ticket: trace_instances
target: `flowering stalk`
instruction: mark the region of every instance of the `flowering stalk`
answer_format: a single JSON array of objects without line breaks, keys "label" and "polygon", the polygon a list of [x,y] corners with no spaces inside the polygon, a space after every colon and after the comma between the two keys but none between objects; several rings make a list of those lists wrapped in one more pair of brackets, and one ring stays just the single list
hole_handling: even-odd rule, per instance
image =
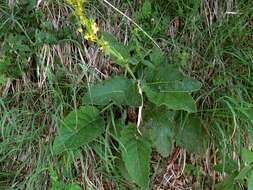
[{"label": "flowering stalk", "polygon": [[[112,56],[117,58],[117,64],[124,67],[134,80],[136,80],[136,78],[134,74],[130,68],[127,62],[128,62],[121,54],[121,53],[116,50],[115,49],[110,47],[109,43],[102,38],[98,37],[97,33],[98,33],[99,29],[95,21],[91,19],[88,19],[85,15],[83,7],[84,7],[85,0],[66,0],[69,4],[73,6],[74,10],[74,14],[79,18],[79,25],[78,32],[84,34],[84,38],[88,41],[97,43],[102,51]],[[140,85],[140,81],[138,81],[138,88],[140,95],[142,99],[142,104],[139,108],[138,114],[137,129],[140,134],[139,127],[141,122],[143,105],[143,99],[142,90]],[[83,28],[84,30],[85,28],[85,34],[84,32]]]},{"label": "flowering stalk", "polygon": [[[97,32],[98,34],[99,29],[95,21],[86,17],[85,15],[84,8],[85,0],[66,0],[67,3],[71,5],[74,9],[74,15],[78,17],[79,19],[79,25],[78,32],[79,32],[84,35],[84,37],[87,41],[97,43],[102,51],[107,54],[111,55],[114,57],[116,57],[118,61],[120,62],[116,64],[123,65],[127,62],[119,52],[109,46],[108,42],[106,41],[102,38],[98,37]],[[85,33],[84,31],[85,29]]]}]

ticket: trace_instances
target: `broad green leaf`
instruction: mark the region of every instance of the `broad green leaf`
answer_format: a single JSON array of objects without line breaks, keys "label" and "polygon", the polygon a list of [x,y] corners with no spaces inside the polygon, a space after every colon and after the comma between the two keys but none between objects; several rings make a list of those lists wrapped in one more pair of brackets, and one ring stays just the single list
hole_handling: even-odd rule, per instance
[{"label": "broad green leaf", "polygon": [[124,128],[121,133],[120,142],[122,146],[121,145],[122,158],[131,179],[131,180],[144,189],[148,189],[149,185],[149,181],[150,167],[149,165],[151,153],[151,145],[149,141],[149,140],[144,137],[139,137],[136,132],[136,127],[133,125],[129,125]]},{"label": "broad green leaf", "polygon": [[252,166],[246,165],[248,166],[243,167],[240,171],[238,175],[236,176],[235,180],[239,180],[242,181],[247,178],[250,173],[252,170]]},{"label": "broad green leaf", "polygon": [[152,69],[154,69],[156,67],[152,64],[153,63],[147,60],[144,60],[142,61],[143,65],[144,65]]},{"label": "broad green leaf", "polygon": [[195,102],[189,93],[181,92],[158,92],[154,91],[147,87],[143,87],[145,88],[143,89],[147,96],[150,102],[151,102],[157,105],[158,106],[164,105],[173,110],[184,110],[190,112],[196,112],[196,109]]},{"label": "broad green leaf", "polygon": [[247,181],[248,190],[253,190],[253,169],[250,173],[248,178]]},{"label": "broad green leaf", "polygon": [[158,90],[161,92],[190,92],[194,91],[199,90],[201,86],[199,82],[189,77],[184,77],[184,78],[180,80],[170,81],[158,81],[147,83],[147,84],[150,88]]},{"label": "broad green leaf", "polygon": [[152,89],[161,92],[192,92],[200,89],[202,84],[198,81],[190,77],[186,76],[181,72],[180,71],[178,66],[172,65],[167,65],[169,64],[165,65],[161,65],[155,69],[149,69],[145,71],[145,73],[146,85]]},{"label": "broad green leaf", "polygon": [[242,150],[242,154],[241,157],[242,155],[242,160],[248,164],[253,162],[253,152],[245,148],[243,148]]},{"label": "broad green leaf", "polygon": [[117,170],[115,170],[119,176],[123,177],[126,181],[132,181],[129,175],[124,162],[122,158],[121,157],[120,155],[118,160],[117,158],[115,161],[115,169]]},{"label": "broad green leaf", "polygon": [[183,78],[184,76],[180,70],[180,69],[178,66],[170,64],[161,64],[155,67],[157,68],[154,69],[148,69],[150,68],[145,69],[144,74],[144,78],[147,82],[164,81],[175,81]]},{"label": "broad green leaf", "polygon": [[151,53],[150,55],[150,59],[153,64],[157,66],[163,64],[167,63],[166,62],[166,59],[162,51],[158,48],[154,48]]},{"label": "broad green leaf", "polygon": [[159,153],[164,157],[168,157],[171,151],[173,141],[172,138],[172,133],[171,129],[167,126],[156,126],[158,127],[153,127],[150,133],[151,139],[155,147],[158,152]]},{"label": "broad green leaf", "polygon": [[202,125],[199,119],[190,117],[182,128],[181,130],[179,127],[176,136],[177,140],[177,144],[181,147],[186,149],[188,152],[193,153],[200,154],[204,154],[206,150],[208,137],[205,130]]},{"label": "broad green leaf", "polygon": [[108,44],[110,48],[110,56],[113,58],[116,63],[117,64],[121,66],[128,63],[130,56],[129,50],[127,46],[117,40],[112,34],[107,32],[103,32],[102,35],[103,40],[105,40]]},{"label": "broad green leaf", "polygon": [[53,149],[55,154],[59,154],[66,150],[74,150],[84,145],[86,145],[93,140],[99,136],[104,130],[104,122],[102,118],[100,117],[99,112],[95,107],[90,106],[86,106],[74,111],[70,112],[62,122],[58,129],[59,130],[58,135],[55,140],[53,145]]},{"label": "broad green leaf", "polygon": [[234,182],[235,178],[237,175],[237,173],[233,173],[235,174],[232,174],[228,176],[221,182],[215,186],[215,189],[220,190],[235,190],[239,189],[237,185]]},{"label": "broad green leaf", "polygon": [[81,190],[81,188],[77,183],[71,182],[73,183],[70,183],[65,186],[65,190]]},{"label": "broad green leaf", "polygon": [[163,157],[167,157],[170,154],[173,142],[173,125],[171,120],[172,118],[172,113],[168,111],[164,113],[153,111],[153,114],[152,112],[147,115],[144,119],[145,123],[144,125],[147,130],[148,130],[148,134],[151,140],[153,145],[156,149]]},{"label": "broad green leaf", "polygon": [[114,77],[114,78],[107,80],[104,81],[91,87],[88,92],[86,96],[84,97],[83,102],[86,104],[102,105],[106,105],[112,102],[119,105],[138,106],[142,105],[141,104],[141,98],[138,92],[137,88],[137,84],[132,80],[121,77]]}]

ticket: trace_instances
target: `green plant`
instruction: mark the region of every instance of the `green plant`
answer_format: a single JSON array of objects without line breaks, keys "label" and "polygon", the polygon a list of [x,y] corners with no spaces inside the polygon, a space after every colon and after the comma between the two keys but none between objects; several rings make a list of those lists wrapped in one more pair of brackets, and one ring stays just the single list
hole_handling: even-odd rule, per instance
[{"label": "green plant", "polygon": [[[180,65],[168,63],[167,59],[159,49],[152,49],[150,54],[143,56],[141,52],[139,55],[136,49],[132,49],[131,44],[127,46],[119,42],[112,34],[106,33],[102,33],[101,38],[96,37],[97,33],[89,31],[89,21],[83,16],[83,12],[78,12],[80,6],[84,6],[79,2],[69,2],[74,5],[75,13],[79,17],[80,21],[85,20],[81,25],[86,27],[88,33],[83,36],[93,36],[92,40],[88,38],[85,39],[97,42],[99,45],[106,44],[106,48],[102,47],[105,52],[110,54],[115,63],[119,65],[124,71],[126,75],[112,78],[91,86],[83,98],[83,107],[70,112],[64,119],[61,126],[58,126],[59,133],[54,142],[54,153],[59,154],[66,150],[71,151],[83,146],[94,140],[104,132],[104,122],[101,114],[106,115],[107,110],[116,111],[114,107],[115,106],[123,110],[130,107],[138,110],[136,123],[130,122],[125,118],[119,117],[114,118],[114,120],[120,120],[123,125],[120,127],[116,125],[118,132],[115,137],[121,152],[121,156],[129,175],[130,179],[143,189],[147,189],[149,185],[150,168],[149,163],[151,155],[151,147],[154,146],[161,155],[168,156],[171,148],[174,142],[192,152],[203,153],[205,144],[201,138],[206,133],[199,120],[195,119],[190,115],[186,122],[187,126],[179,130],[175,124],[177,115],[183,110],[189,114],[197,111],[195,103],[191,95],[192,92],[199,90],[202,87],[200,82],[184,74],[181,70]],[[189,144],[184,140],[186,136],[193,141]],[[142,115],[145,115],[146,119],[141,123]],[[158,117],[153,112],[159,113]],[[161,114],[163,115],[163,119],[160,118]],[[129,125],[124,125],[128,121]],[[191,143],[196,143],[197,145]]]}]

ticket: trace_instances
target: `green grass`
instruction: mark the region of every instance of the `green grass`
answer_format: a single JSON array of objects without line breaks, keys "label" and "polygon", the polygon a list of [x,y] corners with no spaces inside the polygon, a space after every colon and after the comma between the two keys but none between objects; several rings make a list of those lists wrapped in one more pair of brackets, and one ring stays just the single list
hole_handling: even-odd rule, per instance
[{"label": "green grass", "polygon": [[[6,1],[0,3],[0,141],[0,189],[76,189],[70,184],[78,184],[85,189],[138,189],[130,180],[120,154],[117,134],[119,117],[129,119],[129,108],[108,105],[103,113],[103,117],[106,121],[105,132],[93,142],[75,151],[70,151],[59,157],[53,154],[53,144],[61,122],[68,113],[79,108],[83,98],[92,83],[125,72],[115,64],[108,64],[109,58],[102,53],[96,45],[85,41],[77,32],[78,19],[71,15],[71,7],[61,1],[45,1],[35,10],[36,0],[14,4],[11,9]],[[218,189],[217,183],[226,182],[226,177],[236,175],[247,165],[242,155],[243,147],[252,150],[253,142],[253,78],[252,74],[253,52],[253,13],[253,3],[249,0],[231,1],[231,9],[229,3],[221,2],[215,7],[215,0],[201,1],[179,0],[150,0],[152,7],[143,15],[143,4],[139,1],[123,0],[121,1],[110,1],[114,6],[128,15],[159,44],[170,63],[180,64],[184,72],[202,82],[202,88],[193,94],[198,111],[190,115],[200,120],[208,136],[209,141],[204,155],[193,154],[175,144],[169,157],[164,158],[155,151],[152,152],[150,179],[150,188],[176,189],[180,184],[195,189]],[[134,41],[137,56],[149,55],[154,46],[153,42],[125,18],[102,1],[87,1],[86,12],[89,17],[96,18],[101,30],[112,32],[120,40],[125,42]],[[177,129],[185,131],[189,114],[179,111],[177,115]],[[236,187],[221,187],[221,189],[245,189],[248,183],[233,179],[228,182],[235,182]],[[175,175],[180,174],[183,170],[182,178],[177,179]],[[214,167],[218,164],[222,166],[218,169]]]}]

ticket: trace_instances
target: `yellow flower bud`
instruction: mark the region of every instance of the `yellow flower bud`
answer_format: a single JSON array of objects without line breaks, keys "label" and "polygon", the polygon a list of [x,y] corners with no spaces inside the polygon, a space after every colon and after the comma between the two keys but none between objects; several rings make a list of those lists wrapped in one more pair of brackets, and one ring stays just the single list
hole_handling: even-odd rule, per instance
[{"label": "yellow flower bud", "polygon": [[96,36],[92,34],[86,33],[84,37],[87,41],[95,42],[97,39],[97,37]]},{"label": "yellow flower bud", "polygon": [[99,30],[99,29],[96,23],[94,22],[91,27],[95,35]]},{"label": "yellow flower bud", "polygon": [[83,33],[83,31],[82,27],[80,27],[76,30],[78,31],[76,32]]}]

